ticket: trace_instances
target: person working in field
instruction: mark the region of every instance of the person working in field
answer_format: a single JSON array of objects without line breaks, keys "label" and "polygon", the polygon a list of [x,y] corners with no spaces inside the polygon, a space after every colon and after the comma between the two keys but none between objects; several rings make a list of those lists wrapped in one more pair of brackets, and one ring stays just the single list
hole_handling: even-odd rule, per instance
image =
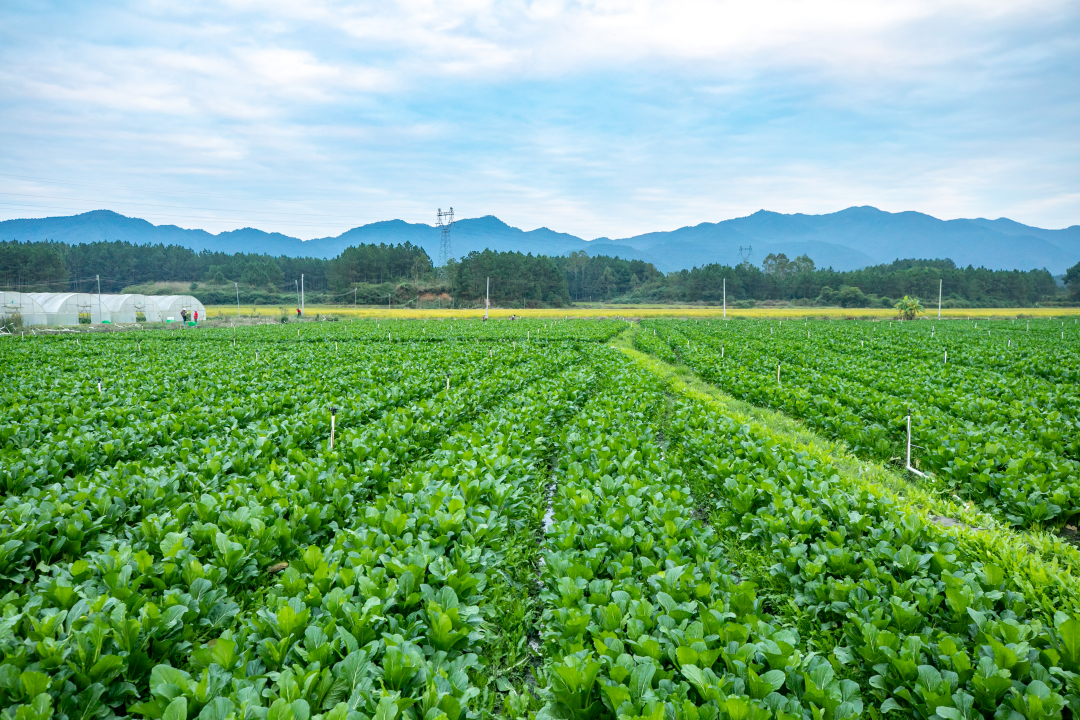
[{"label": "person working in field", "polygon": [[297,318],[299,319],[301,316],[301,311],[298,307],[296,310]]}]

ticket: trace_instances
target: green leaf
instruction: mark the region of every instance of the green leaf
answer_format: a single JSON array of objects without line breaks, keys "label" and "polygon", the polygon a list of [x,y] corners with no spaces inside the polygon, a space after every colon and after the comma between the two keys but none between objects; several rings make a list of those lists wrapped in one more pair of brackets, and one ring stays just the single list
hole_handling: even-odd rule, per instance
[{"label": "green leaf", "polygon": [[10,662],[0,665],[0,688],[7,690],[13,690],[20,684],[20,670],[18,666]]},{"label": "green leaf", "polygon": [[23,671],[20,675],[20,683],[26,698],[33,698],[47,691],[50,685],[50,679],[46,674],[35,671]]},{"label": "green leaf", "polygon": [[310,716],[310,707],[307,701],[301,698],[293,701],[291,705],[294,720],[309,720]]},{"label": "green leaf", "polygon": [[746,698],[740,697],[730,697],[724,702],[723,706],[730,720],[746,720],[751,717],[752,708],[750,703]]},{"label": "green leaf", "polygon": [[701,669],[691,664],[681,666],[680,671],[695,688],[703,698],[707,698],[707,690],[708,684]]},{"label": "green leaf", "polygon": [[783,686],[787,677],[784,672],[780,670],[771,670],[761,675],[761,679],[770,684],[773,691],[779,691]]},{"label": "green leaf", "polygon": [[88,674],[90,678],[93,682],[107,682],[121,672],[125,665],[124,660],[116,655],[104,655],[93,665]]},{"label": "green leaf", "polygon": [[164,558],[172,558],[177,556],[184,548],[184,542],[186,535],[174,532],[169,532],[158,546]]},{"label": "green leaf", "polygon": [[167,665],[159,665],[154,667],[150,677],[149,686],[152,693],[170,700],[184,693],[190,685],[190,674]]},{"label": "green leaf", "polygon": [[173,700],[166,709],[161,720],[187,720],[187,707],[188,705],[186,697],[180,697]]},{"label": "green leaf", "polygon": [[50,720],[53,714],[52,697],[46,693],[36,695],[30,706],[34,716],[34,720]]},{"label": "green leaf", "polygon": [[631,697],[635,703],[640,703],[642,699],[651,688],[651,681],[656,670],[655,666],[650,663],[638,664],[631,673],[629,684]]},{"label": "green leaf", "polygon": [[265,720],[292,720],[292,708],[289,702],[279,697],[270,707]]},{"label": "green leaf", "polygon": [[384,696],[380,700],[378,706],[372,720],[394,720],[398,712],[398,708],[395,697]]},{"label": "green leaf", "polygon": [[1080,633],[1080,620],[1070,618],[1056,629],[1061,639],[1062,649],[1062,659],[1067,663],[1064,668],[1076,672],[1080,667]]},{"label": "green leaf", "polygon": [[895,710],[904,711],[904,707],[897,702],[892,697],[888,697],[880,706],[880,712],[884,714],[884,713]]},{"label": "green leaf", "polygon": [[603,685],[601,689],[603,697],[607,700],[610,710],[617,714],[620,706],[625,702],[630,701],[630,691],[625,685]]},{"label": "green leaf", "polygon": [[211,658],[214,663],[227,670],[231,670],[237,660],[236,649],[237,645],[235,641],[225,638],[218,638],[211,651]]},{"label": "green leaf", "polygon": [[685,665],[696,665],[699,659],[699,655],[697,651],[688,646],[681,646],[676,649],[676,654],[677,660],[680,666]]},{"label": "green leaf", "polygon": [[234,705],[231,700],[223,697],[217,697],[212,700],[204,707],[198,716],[199,720],[224,720],[228,715],[234,711]]}]

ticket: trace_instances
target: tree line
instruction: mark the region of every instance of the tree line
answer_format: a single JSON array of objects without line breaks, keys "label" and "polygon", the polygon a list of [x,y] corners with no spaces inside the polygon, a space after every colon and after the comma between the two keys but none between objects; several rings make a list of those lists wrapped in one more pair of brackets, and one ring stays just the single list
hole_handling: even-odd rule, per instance
[{"label": "tree line", "polygon": [[948,307],[1027,307],[1039,302],[1080,300],[1080,262],[1068,271],[1063,290],[1047,270],[1009,271],[957,266],[949,259],[905,259],[852,271],[821,270],[805,255],[790,260],[783,254],[767,256],[761,266],[712,264],[664,274],[648,262],[576,252],[558,257],[486,250],[471,253],[438,272],[423,248],[409,244],[352,246],[333,259],[277,257],[251,253],[196,252],[180,246],[136,245],[125,242],[100,242],[76,245],[53,242],[0,241],[0,284],[7,290],[96,292],[95,276],[100,275],[102,292],[119,292],[124,288],[159,281],[179,281],[193,284],[191,292],[209,305],[235,301],[233,282],[240,284],[242,302],[289,303],[302,273],[306,291],[318,293],[312,301],[349,302],[354,292],[357,304],[371,304],[428,293],[449,292],[457,305],[482,304],[490,277],[492,304],[511,307],[563,306],[576,302],[666,303],[721,303],[725,296],[731,305],[768,301],[790,301],[844,307],[891,307],[897,298],[907,295],[935,303],[940,282],[943,288],[943,304]]},{"label": "tree line", "polygon": [[759,266],[744,264],[733,266],[715,264],[664,274],[650,263],[576,252],[566,256],[550,257],[486,251],[472,253],[461,260],[454,295],[464,302],[483,301],[484,277],[492,277],[491,302],[519,306],[579,302],[654,303],[722,303],[725,296],[731,305],[773,300],[846,307],[893,307],[896,300],[906,295],[936,302],[940,283],[945,307],[1023,307],[1046,301],[1080,300],[1080,262],[1067,277],[1076,277],[1064,292],[1047,270],[1009,271],[957,266],[950,260],[905,259],[852,271],[817,269],[813,260],[805,255],[790,260],[784,255],[771,255]]},{"label": "tree line", "polygon": [[422,248],[407,243],[396,245],[375,244],[350,247],[333,259],[305,257],[298,258],[251,253],[197,252],[189,248],[173,245],[137,245],[122,241],[70,245],[65,243],[2,241],[0,245],[0,284],[7,289],[27,291],[96,291],[96,277],[100,276],[102,292],[116,293],[126,287],[155,282],[176,281],[214,286],[240,284],[245,290],[258,289],[273,293],[291,293],[302,274],[306,288],[314,291],[345,293],[356,283],[378,283],[395,281],[415,273],[427,274],[433,265]]},{"label": "tree line", "polygon": [[[847,307],[892,307],[895,300],[906,295],[936,302],[940,286],[945,307],[1028,307],[1036,303],[1068,299],[1048,270],[993,270],[969,266],[960,269],[949,259],[904,259],[851,271],[836,271],[831,268],[817,269],[810,258],[803,256],[789,263],[781,256],[770,261],[767,257],[761,268],[746,264],[735,266],[710,265],[667,275],[663,283],[642,289],[641,299],[722,302],[725,277],[728,302],[771,300],[803,301]],[[1074,300],[1079,288],[1070,288]]]}]

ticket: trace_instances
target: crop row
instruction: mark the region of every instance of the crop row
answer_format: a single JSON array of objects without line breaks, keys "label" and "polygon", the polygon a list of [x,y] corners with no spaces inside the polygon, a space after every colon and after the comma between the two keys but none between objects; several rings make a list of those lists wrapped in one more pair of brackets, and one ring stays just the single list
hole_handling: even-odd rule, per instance
[{"label": "crop row", "polygon": [[1007,422],[995,420],[993,413],[979,410],[991,406],[1005,415],[1003,403],[974,392],[962,397],[963,378],[950,390],[950,366],[936,366],[932,373],[923,365],[904,363],[882,343],[861,345],[843,357],[836,350],[819,351],[818,346],[838,341],[851,325],[831,328],[816,342],[786,330],[776,333],[738,331],[688,323],[651,324],[650,330],[637,336],[638,347],[693,366],[702,377],[734,395],[758,404],[779,408],[846,442],[859,454],[884,458],[905,457],[906,412],[911,408],[913,456],[923,470],[930,470],[958,493],[999,509],[1011,523],[1062,522],[1080,509],[1080,462],[1073,457],[1077,450],[1076,421],[1035,402],[1009,405],[1015,417]]},{"label": "crop row", "polygon": [[[483,374],[447,391],[420,368],[405,366],[418,376],[414,392],[407,382],[388,390],[350,396],[347,382],[328,383],[320,389],[343,404],[342,419],[356,424],[342,424],[338,443],[350,451],[349,463],[333,469],[342,479],[335,483],[320,483],[307,492],[294,494],[281,487],[282,476],[307,477],[312,483],[327,470],[327,461],[317,459],[329,436],[329,403],[306,402],[302,407],[286,403],[277,405],[279,413],[290,409],[297,415],[275,416],[242,426],[234,421],[226,431],[192,437],[182,434],[164,451],[98,468],[88,476],[63,474],[48,484],[34,484],[25,495],[8,495],[0,509],[0,562],[6,583],[20,583],[38,564],[48,565],[78,556],[103,537],[122,536],[135,526],[155,538],[168,534],[171,521],[158,518],[163,506],[180,515],[182,523],[199,521],[233,508],[219,507],[221,493],[237,502],[249,495],[245,488],[261,486],[249,512],[272,526],[266,532],[268,547],[288,545],[294,536],[305,537],[308,527],[328,532],[342,512],[351,512],[358,484],[378,482],[388,474],[389,466],[436,442],[445,429],[475,411],[477,401],[493,397],[541,371],[534,363],[510,362],[488,376],[487,357],[474,358]],[[36,452],[47,459],[51,450],[49,437]],[[181,413],[175,421],[189,427],[195,420]],[[315,415],[319,421],[305,424],[305,414]],[[483,393],[483,382],[500,384]],[[22,463],[10,463],[8,470],[18,472]],[[396,405],[417,395],[430,397]],[[468,358],[455,353],[449,359],[462,360]],[[134,391],[125,398],[136,403]]]},{"label": "crop row", "polygon": [[[43,543],[32,549],[28,584],[4,597],[7,626],[0,640],[4,653],[0,682],[9,702],[47,695],[64,716],[140,712],[154,717],[159,708],[146,695],[173,700],[176,672],[195,672],[193,703],[208,707],[207,686],[221,697],[223,676],[203,661],[210,652],[225,653],[233,642],[241,658],[248,651],[238,641],[268,600],[265,567],[273,561],[317,572],[313,546],[326,545],[371,515],[367,503],[412,463],[442,443],[448,431],[495,399],[503,398],[541,376],[566,366],[571,355],[549,349],[541,356],[465,380],[461,386],[406,407],[387,411],[378,422],[358,428],[340,428],[336,453],[319,442],[310,458],[291,441],[281,446],[232,430],[236,444],[220,446],[210,437],[185,462],[141,474],[110,470],[96,473],[94,483],[77,476],[72,487],[50,490],[64,499],[46,510],[69,529],[55,534],[40,526],[40,539],[63,545],[47,560],[38,559]],[[95,535],[65,543],[81,526],[94,526]],[[248,676],[250,659],[228,672]],[[85,502],[75,514],[69,500]],[[450,578],[459,570],[438,566]],[[287,569],[281,578],[295,584]],[[24,497],[18,507],[34,504]]]},{"label": "crop row", "polygon": [[859,716],[863,707],[856,682],[841,678],[826,659],[807,652],[796,630],[779,625],[763,613],[752,583],[739,583],[722,552],[719,538],[695,516],[695,503],[682,473],[666,459],[660,443],[666,397],[654,378],[613,355],[613,376],[575,421],[564,431],[543,567],[543,632],[549,668],[548,704],[539,716],[569,719],[611,717],[704,720],[775,717],[784,720],[823,717],[838,720]]},{"label": "crop row", "polygon": [[182,343],[150,341],[138,352],[134,340],[95,339],[98,349],[59,341],[23,353],[26,361],[48,366],[71,361],[72,367],[62,373],[20,374],[6,399],[0,430],[1,480],[8,493],[131,460],[143,463],[175,462],[183,440],[216,437],[259,423],[268,442],[306,445],[329,434],[329,406],[338,406],[338,422],[345,428],[368,420],[386,407],[433,394],[443,388],[449,374],[451,384],[460,384],[463,368],[483,374],[492,366],[520,362],[524,352],[502,352],[498,358],[473,346],[458,346],[426,355],[408,346],[351,344],[342,352],[330,353],[328,343],[281,348],[277,345],[233,348],[230,343]]},{"label": "crop row", "polygon": [[750,427],[685,404],[673,411],[671,433],[694,489],[713,504],[713,520],[724,532],[763,549],[776,562],[770,571],[792,591],[797,608],[835,644],[829,659],[837,669],[858,682],[883,713],[895,709],[901,716],[927,718],[1013,717],[1040,718],[1059,717],[1063,707],[1080,710],[1080,621],[1059,611],[1052,627],[1043,623],[1016,582],[999,567],[972,556],[945,531],[854,480],[843,480],[835,469]]},{"label": "crop row", "polygon": [[[276,325],[263,325],[245,329],[237,336],[241,342],[324,342],[328,341],[374,343],[448,342],[452,343],[475,342],[489,343],[530,341],[535,342],[566,342],[590,344],[606,341],[626,327],[626,321],[605,319],[493,318],[485,322],[475,319],[430,318],[417,320],[365,319],[343,322],[305,322]],[[190,335],[197,334],[202,341],[213,342],[218,337],[231,335],[232,329],[226,328],[200,328],[197,333],[182,331]]]}]

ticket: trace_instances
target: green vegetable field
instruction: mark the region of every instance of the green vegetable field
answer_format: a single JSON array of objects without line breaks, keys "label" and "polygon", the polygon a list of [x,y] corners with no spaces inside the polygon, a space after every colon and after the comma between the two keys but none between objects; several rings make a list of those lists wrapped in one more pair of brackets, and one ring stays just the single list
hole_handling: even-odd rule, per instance
[{"label": "green vegetable field", "polygon": [[[1080,712],[1080,552],[1050,533],[1080,512],[1077,330],[1033,320],[1030,331],[998,322],[896,323],[533,320],[372,320],[0,339],[0,489],[0,705],[4,720],[463,720],[501,718],[548,720],[844,720],[850,718],[1060,718]],[[921,478],[895,470],[910,407]],[[783,418],[753,407],[777,408],[803,422],[792,430]]]},{"label": "green vegetable field", "polygon": [[1071,320],[815,323],[803,322],[709,322],[649,321],[647,331],[637,337],[638,347],[694,369],[700,376],[734,396],[796,416],[828,436],[844,440],[859,456],[906,459],[906,415],[911,409],[913,458],[943,486],[1001,515],[1014,525],[1061,524],[1080,513],[1080,326]]}]

